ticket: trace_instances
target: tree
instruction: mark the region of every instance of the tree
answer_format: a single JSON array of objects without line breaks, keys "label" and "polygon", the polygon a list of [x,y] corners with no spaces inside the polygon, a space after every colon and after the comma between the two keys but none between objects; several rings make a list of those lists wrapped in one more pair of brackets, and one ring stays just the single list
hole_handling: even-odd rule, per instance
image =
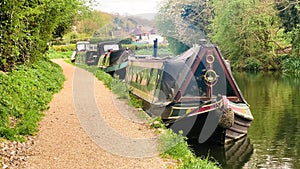
[{"label": "tree", "polygon": [[278,32],[280,32],[280,24],[274,8],[274,4],[272,0],[261,1],[257,0],[227,0],[221,1],[215,0],[213,4],[215,8],[215,16],[213,20],[212,29],[213,31],[210,36],[214,43],[217,43],[231,61],[234,67],[245,69],[259,70],[260,69],[271,69],[275,68],[273,62],[275,56],[275,52],[279,46],[273,44],[278,37]]},{"label": "tree", "polygon": [[28,64],[35,61],[39,57],[43,55],[47,49],[47,44],[53,37],[53,35],[60,36],[72,26],[72,20],[78,12],[78,10],[83,3],[81,0],[44,0],[28,1],[6,0],[2,0],[0,8],[1,13],[0,18],[0,60],[0,70],[9,71],[19,64]]},{"label": "tree", "polygon": [[76,30],[78,33],[82,33],[87,34],[91,36],[98,30],[106,25],[108,24],[106,23],[111,23],[113,18],[112,17],[110,14],[99,11],[94,11],[91,11],[85,14],[81,17],[79,18],[75,24],[76,28]]},{"label": "tree", "polygon": [[298,0],[288,0],[282,1],[284,0],[280,0],[276,1],[276,7],[279,12],[278,15],[281,18],[283,25],[285,33],[289,33],[291,36],[291,42],[293,51],[292,55],[296,57],[300,57],[300,1]]},{"label": "tree", "polygon": [[165,36],[170,37],[174,40],[175,39],[189,46],[191,46],[196,43],[199,43],[199,40],[207,39],[207,35],[210,31],[209,27],[210,23],[210,19],[211,19],[213,15],[213,11],[210,5],[210,2],[205,0],[169,0],[163,3],[158,13],[156,20],[156,25],[161,34]]}]

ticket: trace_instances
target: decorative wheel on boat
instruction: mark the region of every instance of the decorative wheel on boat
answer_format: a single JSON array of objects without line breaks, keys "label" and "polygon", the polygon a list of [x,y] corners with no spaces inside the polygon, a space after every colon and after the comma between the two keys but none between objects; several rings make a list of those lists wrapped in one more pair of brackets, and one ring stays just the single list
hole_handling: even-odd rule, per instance
[{"label": "decorative wheel on boat", "polygon": [[210,69],[209,71],[208,69],[204,75],[205,82],[209,85],[212,85],[216,84],[218,76],[215,71]]}]

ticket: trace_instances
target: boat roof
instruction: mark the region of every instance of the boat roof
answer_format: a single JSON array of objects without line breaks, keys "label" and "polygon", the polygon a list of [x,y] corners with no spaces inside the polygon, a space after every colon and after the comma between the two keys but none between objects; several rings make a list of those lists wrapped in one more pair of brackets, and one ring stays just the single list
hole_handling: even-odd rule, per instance
[{"label": "boat roof", "polygon": [[[247,103],[244,98],[227,65],[217,46],[212,44],[205,44],[203,45],[194,47],[188,50],[182,54],[175,57],[176,58],[169,59],[164,61],[164,73],[168,73],[168,74],[175,79],[179,87],[176,89],[175,87],[175,93],[179,93],[178,90],[183,94],[191,82],[193,78],[200,78],[198,77],[194,77],[197,71],[200,72],[204,72],[210,69],[212,69],[217,73],[219,82],[212,89],[221,93],[226,93],[229,88],[230,92],[237,97],[239,102]],[[207,62],[207,56],[210,55],[214,57],[214,63],[209,65]],[[174,99],[180,99],[181,96],[176,95]],[[168,83],[168,81],[165,82]]]},{"label": "boat roof", "polygon": [[[237,102],[243,102],[247,104],[239,88],[232,75],[230,70],[227,65],[217,46],[212,44],[205,44],[200,46],[196,46],[179,55],[174,57],[156,58],[151,57],[149,58],[130,58],[131,65],[136,66],[147,68],[152,68],[164,70],[163,71],[160,90],[166,95],[173,94],[177,94],[171,98],[172,100],[179,101],[186,90],[188,90],[190,84],[198,78],[202,81],[200,85],[205,85],[203,76],[207,70],[212,69],[215,71],[218,77],[218,83],[214,84],[213,89],[215,93],[220,92],[223,96],[228,94],[235,97]],[[213,64],[207,64],[207,56],[210,55],[214,57],[214,61]],[[194,77],[200,75],[202,77]]]}]

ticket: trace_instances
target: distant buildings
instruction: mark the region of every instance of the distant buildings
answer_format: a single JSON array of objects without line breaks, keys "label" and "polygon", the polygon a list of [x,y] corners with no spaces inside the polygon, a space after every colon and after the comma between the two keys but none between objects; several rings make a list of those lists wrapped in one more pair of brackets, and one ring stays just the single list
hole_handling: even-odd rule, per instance
[{"label": "distant buildings", "polygon": [[153,41],[156,39],[158,39],[158,43],[162,43],[164,42],[164,38],[161,36],[157,34],[157,30],[154,28],[146,26],[138,25],[138,26],[130,31],[130,34],[133,38],[133,42],[136,43],[153,44]]}]

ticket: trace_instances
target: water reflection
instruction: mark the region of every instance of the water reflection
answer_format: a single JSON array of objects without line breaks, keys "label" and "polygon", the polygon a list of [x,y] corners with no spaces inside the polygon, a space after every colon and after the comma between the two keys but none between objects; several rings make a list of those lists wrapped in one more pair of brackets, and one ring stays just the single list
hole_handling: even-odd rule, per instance
[{"label": "water reflection", "polygon": [[189,142],[190,146],[197,156],[202,157],[210,157],[217,161],[221,166],[222,168],[227,169],[238,169],[242,168],[245,164],[247,162],[248,162],[253,152],[253,147],[248,137],[245,137],[235,142],[221,146],[222,145],[203,144],[198,144],[196,140],[189,140]]},{"label": "water reflection", "polygon": [[237,82],[246,99],[251,106],[251,109],[254,119],[248,132],[248,137],[250,138],[254,148],[254,152],[249,161],[245,164],[243,168],[300,168],[300,78],[283,78],[281,75],[272,73],[256,74],[239,73],[234,75]]}]

